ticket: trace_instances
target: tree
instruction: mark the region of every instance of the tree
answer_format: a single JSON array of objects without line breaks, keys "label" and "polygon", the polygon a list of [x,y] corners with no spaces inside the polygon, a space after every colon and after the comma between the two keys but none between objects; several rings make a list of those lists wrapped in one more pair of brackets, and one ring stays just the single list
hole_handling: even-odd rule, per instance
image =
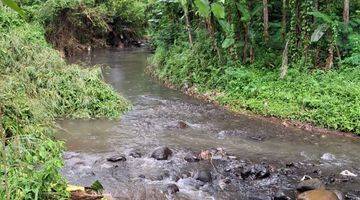
[{"label": "tree", "polygon": [[184,13],[185,20],[186,26],[188,32],[189,42],[192,47],[193,43],[193,42],[191,30],[191,26],[189,18],[188,0],[180,0],[180,2],[182,6]]},{"label": "tree", "polygon": [[269,38],[269,31],[268,33],[269,25],[269,17],[268,6],[268,2],[267,0],[263,0],[263,18],[264,34],[264,39],[266,43],[268,42]]},{"label": "tree", "polygon": [[343,16],[343,21],[345,25],[348,25],[349,23],[349,9],[350,5],[348,4],[350,4],[350,0],[344,0]]}]

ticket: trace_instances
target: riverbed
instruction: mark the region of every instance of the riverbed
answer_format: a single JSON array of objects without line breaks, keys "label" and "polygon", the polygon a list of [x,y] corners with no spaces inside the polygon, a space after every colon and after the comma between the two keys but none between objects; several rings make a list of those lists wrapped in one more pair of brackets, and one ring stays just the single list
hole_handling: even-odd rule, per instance
[{"label": "riverbed", "polygon": [[[89,186],[92,182],[99,180],[107,192],[117,199],[272,199],[281,192],[292,198],[296,196],[295,187],[304,175],[320,179],[326,184],[326,188],[339,190],[346,195],[355,197],[360,195],[360,139],[356,138],[310,132],[244,115],[235,115],[222,108],[187,96],[178,91],[166,88],[150,78],[144,71],[150,53],[145,49],[106,49],[79,56],[75,59],[90,65],[101,64],[104,80],[133,103],[133,108],[118,121],[100,120],[69,120],[57,121],[62,130],[56,137],[64,141],[67,149],[64,155],[65,163],[62,173],[71,184]],[[236,169],[251,166],[261,167],[260,171],[266,170],[266,176],[255,175],[250,178],[243,176],[244,172],[236,177]],[[156,148],[167,146],[173,153],[165,160],[154,159],[151,155]],[[189,162],[183,158],[190,154],[195,156],[209,151],[212,159],[204,159]],[[198,180],[198,173],[204,171],[212,176],[209,181]],[[169,193],[169,184],[175,184],[180,190],[174,194]],[[359,176],[353,177],[339,175],[345,169]],[[108,161],[108,157],[123,156],[123,160],[114,162]]]}]

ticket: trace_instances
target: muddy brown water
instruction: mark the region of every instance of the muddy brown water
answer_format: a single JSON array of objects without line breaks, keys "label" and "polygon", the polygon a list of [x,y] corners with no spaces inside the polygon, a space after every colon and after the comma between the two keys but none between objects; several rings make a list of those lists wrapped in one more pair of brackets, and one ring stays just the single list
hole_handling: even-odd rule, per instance
[{"label": "muddy brown water", "polygon": [[[91,65],[96,64],[107,66],[102,68],[105,80],[132,102],[134,108],[118,121],[100,120],[71,120],[57,121],[62,128],[57,138],[65,141],[67,149],[64,155],[65,163],[62,173],[71,184],[88,186],[96,180],[100,181],[108,192],[116,199],[272,199],[277,192],[283,191],[294,199],[294,188],[303,175],[318,177],[326,183],[328,188],[340,190],[346,194],[358,195],[360,187],[360,139],[307,132],[295,128],[291,128],[247,116],[237,116],[213,105],[194,99],[179,92],[163,87],[149,77],[144,72],[150,53],[146,49],[108,50],[97,50],[91,53],[77,57],[76,61],[81,61]],[[271,177],[260,180],[234,180],[229,188],[223,187],[220,173],[234,161],[216,162],[212,164],[206,160],[195,163],[188,163],[183,158],[188,151],[197,152],[211,148],[223,148],[228,154],[236,157],[235,161],[268,164],[274,168]],[[169,160],[161,161],[150,158],[151,151],[160,146],[167,146],[173,150],[173,155]],[[198,170],[209,170],[213,176],[214,182],[205,184],[200,183],[192,178]],[[105,160],[115,154],[125,154],[127,161],[112,163]],[[167,195],[166,186],[175,182],[181,191],[174,195]],[[344,170],[348,170],[358,175],[358,177],[345,177],[339,174]],[[141,158],[133,158],[128,154],[134,150],[141,154]],[[187,127],[179,127],[179,122],[187,123]],[[180,180],[174,180],[173,176],[179,176]],[[289,170],[287,174],[277,172]]]}]

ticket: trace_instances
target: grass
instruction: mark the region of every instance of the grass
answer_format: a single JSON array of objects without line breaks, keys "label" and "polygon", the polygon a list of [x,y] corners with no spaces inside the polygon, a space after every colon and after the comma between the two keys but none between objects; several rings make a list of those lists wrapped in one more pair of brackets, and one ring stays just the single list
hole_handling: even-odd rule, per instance
[{"label": "grass", "polygon": [[45,40],[43,27],[35,22],[28,23],[21,19],[15,14],[5,8],[0,8],[0,118],[0,133],[2,137],[0,160],[0,199],[5,199],[8,193],[11,199],[67,199],[66,182],[59,172],[63,165],[62,154],[64,148],[62,142],[53,140],[54,128],[54,120],[58,118],[106,118],[115,119],[120,117],[122,113],[128,110],[130,106],[129,102],[122,97],[102,80],[101,72],[99,68],[86,69],[76,65],[69,65],[60,57],[59,53],[48,45]]},{"label": "grass", "polygon": [[158,46],[155,54],[152,58],[152,72],[160,79],[169,81],[180,88],[185,86],[196,88],[198,92],[203,94],[216,93],[212,98],[221,104],[235,111],[249,110],[254,113],[266,116],[274,116],[279,118],[295,120],[314,124],[321,127],[360,134],[360,68],[342,66],[338,69],[327,71],[317,70],[311,71],[297,65],[291,66],[285,80],[279,79],[279,68],[266,68],[261,60],[253,65],[243,65],[237,62],[231,62],[220,65],[206,50],[212,47],[197,43],[192,49],[182,43],[173,45],[169,50]]}]

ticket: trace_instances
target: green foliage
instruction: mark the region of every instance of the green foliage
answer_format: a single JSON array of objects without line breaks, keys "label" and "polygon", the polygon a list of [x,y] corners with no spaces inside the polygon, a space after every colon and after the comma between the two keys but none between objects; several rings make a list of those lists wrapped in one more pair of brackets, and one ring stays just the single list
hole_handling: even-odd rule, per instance
[{"label": "green foliage", "polygon": [[[247,67],[239,63],[229,63],[223,67],[215,63],[213,59],[208,57],[206,51],[202,51],[205,46],[196,45],[193,49],[188,49],[183,46],[176,44],[171,50],[165,51],[160,48],[156,51],[153,60],[154,72],[160,79],[169,81],[179,87],[186,86],[194,86],[201,93],[213,93],[210,91],[216,91],[221,95],[213,96],[212,98],[236,111],[246,109],[262,115],[279,117],[313,123],[323,127],[352,132],[360,134],[359,118],[360,108],[360,79],[358,75],[360,72],[359,68],[352,68],[335,71],[325,72],[319,70],[311,73],[303,73],[300,66],[294,66],[289,71],[287,77],[283,80],[279,80],[278,70],[264,70],[263,65]],[[226,69],[222,74],[222,69]]]},{"label": "green foliage", "polygon": [[67,65],[60,55],[47,44],[44,37],[44,28],[37,23],[26,23],[13,12],[6,8],[0,8],[0,58],[0,135],[3,139],[0,143],[1,152],[0,167],[0,199],[4,199],[6,194],[11,194],[9,199],[67,199],[66,183],[60,173],[63,163],[62,158],[63,146],[62,142],[52,140],[54,130],[54,120],[60,118],[100,118],[104,117],[114,119],[118,117],[129,108],[129,103],[109,86],[102,81],[100,68],[83,68],[77,65]]},{"label": "green foliage", "polygon": [[209,17],[211,13],[211,9],[210,4],[208,0],[195,0],[195,2],[194,2],[197,7],[198,11],[200,15],[201,16],[205,18],[208,18]]},{"label": "green foliage", "polygon": [[15,1],[11,0],[1,0],[1,2],[9,7],[20,14],[22,16],[26,15],[25,14],[23,10],[19,7]]},{"label": "green foliage", "polygon": [[[262,11],[264,7],[263,2],[246,0],[237,1],[231,0],[227,1],[219,0],[210,1],[196,0],[188,6],[188,11],[194,43],[190,46],[185,33],[186,30],[181,5],[175,1],[157,1],[151,5],[157,11],[151,14],[150,33],[156,52],[152,60],[152,72],[161,79],[169,81],[179,87],[185,86],[197,88],[199,92],[211,91],[221,95],[215,97],[221,104],[226,105],[235,110],[247,109],[260,114],[292,119],[313,123],[324,127],[359,133],[360,116],[359,95],[359,76],[360,56],[359,17],[360,3],[353,1],[350,5],[350,21],[347,25],[343,23],[343,1],[330,0],[326,2],[310,0],[268,1],[269,21],[268,33],[270,38],[265,38],[264,27],[265,23]],[[279,80],[280,68],[283,60],[287,60],[288,74],[283,80]],[[283,54],[286,41],[289,41],[288,53]]]}]

